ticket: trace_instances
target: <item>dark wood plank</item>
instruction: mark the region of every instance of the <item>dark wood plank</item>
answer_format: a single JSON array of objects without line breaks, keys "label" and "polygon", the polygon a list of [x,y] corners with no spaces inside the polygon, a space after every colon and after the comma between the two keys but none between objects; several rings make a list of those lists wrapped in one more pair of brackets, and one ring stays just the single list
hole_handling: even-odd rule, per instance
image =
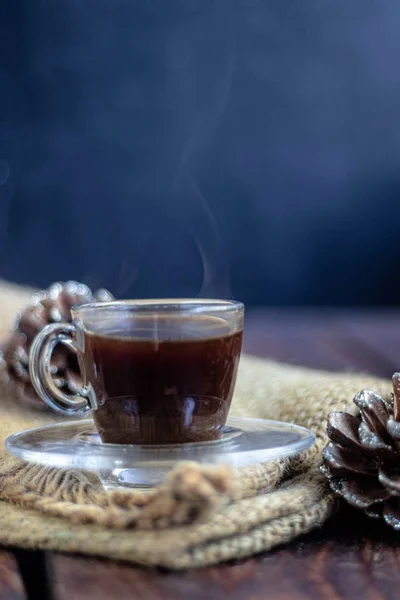
[{"label": "dark wood plank", "polygon": [[[62,600],[110,600],[116,598],[120,600],[170,600],[193,599],[223,600],[226,596],[231,600],[352,600],[359,598],[365,600],[389,600],[397,598],[400,585],[399,561],[400,557],[399,535],[383,525],[350,510],[341,514],[321,529],[270,553],[238,563],[182,573],[164,573],[111,562],[72,556],[54,555],[57,599]],[[397,352],[400,347],[400,314],[371,314],[354,312],[257,310],[247,312],[244,348],[247,352],[296,364],[325,369],[363,371],[389,377],[395,369]]]},{"label": "dark wood plank", "polygon": [[43,551],[35,551],[16,548],[13,552],[19,571],[20,576],[23,583],[27,600],[56,600],[53,589],[52,558],[50,554]]},{"label": "dark wood plank", "polygon": [[336,348],[334,340],[342,340],[344,333],[338,325],[333,313],[326,311],[315,314],[308,311],[291,312],[268,309],[250,310],[246,315],[246,323],[244,339],[244,350],[248,353],[263,357],[271,358],[292,364],[302,365],[316,368],[338,370],[357,368],[352,357],[344,356],[340,346]]},{"label": "dark wood plank", "polygon": [[24,589],[21,578],[18,571],[17,565],[12,553],[5,551],[0,551],[0,600],[26,600]]},{"label": "dark wood plank", "polygon": [[341,323],[351,335],[352,339],[360,344],[364,347],[365,352],[369,352],[374,356],[380,355],[383,364],[384,360],[386,363],[386,375],[389,376],[395,371],[400,369],[400,313],[397,311],[382,311],[344,312],[337,316]]},{"label": "dark wood plank", "polygon": [[307,310],[290,311],[275,309],[260,309],[247,312],[244,340],[244,350],[250,354],[276,359],[288,363],[329,370],[342,370],[361,371],[389,378],[395,370],[400,368],[400,313],[347,311],[335,312],[328,310],[313,311]]},{"label": "dark wood plank", "polygon": [[221,600],[226,597],[232,600],[321,600],[352,600],[359,598],[369,600],[398,598],[400,549],[398,534],[360,515],[349,512],[333,520],[318,532],[305,536],[297,541],[272,552],[239,563],[208,568],[182,573],[162,573],[158,571],[134,568],[128,565],[71,557],[56,557],[57,581],[56,588],[59,600],[71,598],[75,600],[148,600],[203,600],[206,592],[207,600]]}]

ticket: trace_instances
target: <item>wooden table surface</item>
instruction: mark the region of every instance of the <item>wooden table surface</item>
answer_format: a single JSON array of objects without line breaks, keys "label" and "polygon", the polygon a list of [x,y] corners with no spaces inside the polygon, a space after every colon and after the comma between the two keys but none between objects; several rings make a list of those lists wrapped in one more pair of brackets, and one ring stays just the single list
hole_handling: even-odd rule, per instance
[{"label": "wooden table surface", "polygon": [[[179,573],[166,573],[108,561],[56,554],[46,555],[46,566],[51,569],[53,582],[52,598],[56,600],[204,600],[283,600],[378,600],[400,598],[400,536],[385,526],[350,510],[336,517],[319,530],[271,552],[237,563]],[[363,371],[389,378],[400,364],[400,312],[361,312],[252,310],[246,316],[245,351],[259,356],[276,358],[291,363],[326,369]],[[14,556],[8,552],[0,553],[0,600],[18,600],[26,598]],[[25,552],[18,557],[21,562],[32,566],[29,572],[33,581],[41,576],[41,555]],[[46,591],[30,596],[29,600],[46,600]]]}]

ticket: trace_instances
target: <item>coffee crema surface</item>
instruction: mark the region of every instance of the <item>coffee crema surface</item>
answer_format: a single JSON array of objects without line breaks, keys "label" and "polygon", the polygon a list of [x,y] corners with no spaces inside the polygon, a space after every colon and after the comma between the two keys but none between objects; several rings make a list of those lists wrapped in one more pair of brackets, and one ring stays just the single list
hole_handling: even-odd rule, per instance
[{"label": "coffee crema surface", "polygon": [[85,355],[85,364],[89,380],[94,387],[99,406],[92,414],[103,442],[123,444],[169,444],[217,440],[228,415],[234,389],[242,342],[242,330],[232,331],[232,327],[223,318],[200,315],[192,315],[185,317],[156,317],[143,315],[122,323],[118,330],[110,330],[104,324],[104,330],[84,331]]}]

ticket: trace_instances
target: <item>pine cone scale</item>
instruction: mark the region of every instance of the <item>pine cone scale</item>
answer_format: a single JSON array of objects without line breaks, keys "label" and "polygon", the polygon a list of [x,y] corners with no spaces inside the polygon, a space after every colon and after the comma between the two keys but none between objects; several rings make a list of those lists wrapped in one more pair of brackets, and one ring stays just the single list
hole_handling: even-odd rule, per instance
[{"label": "pine cone scale", "polygon": [[325,465],[328,465],[330,472],[335,474],[335,476],[344,476],[350,473],[362,475],[375,475],[377,471],[377,466],[367,456],[363,456],[348,448],[343,448],[331,442],[327,445],[323,451],[323,457]]},{"label": "pine cone scale", "polygon": [[391,499],[386,505],[383,511],[383,517],[386,523],[396,530],[400,532],[400,506],[399,499]]},{"label": "pine cone scale", "polygon": [[333,442],[345,448],[354,449],[358,450],[361,446],[358,435],[359,419],[343,412],[333,412],[329,414],[327,430],[328,435]]},{"label": "pine cone scale", "polygon": [[354,401],[361,411],[363,424],[365,424],[369,430],[374,432],[384,445],[390,445],[392,440],[387,430],[387,424],[390,414],[389,409],[385,401],[379,396],[372,393],[367,390],[364,390],[355,396]]},{"label": "pine cone scale", "polygon": [[378,477],[381,484],[385,486],[390,491],[392,495],[400,495],[400,474],[398,473],[394,474],[389,471],[388,472],[381,468],[379,471]]},{"label": "pine cone scale", "polygon": [[23,334],[28,338],[35,336],[39,330],[45,326],[48,322],[43,307],[33,310],[33,306],[32,308],[27,309],[21,317],[18,324],[18,331]]},{"label": "pine cone scale", "polygon": [[376,504],[371,506],[364,509],[365,514],[370,517],[375,519],[382,518],[383,514],[382,508],[382,504]]},{"label": "pine cone scale", "polygon": [[385,444],[377,434],[369,428],[369,427],[363,420],[359,427],[359,438],[364,448],[369,450],[370,453],[379,454],[383,457],[389,458],[393,453],[393,448],[389,445]]},{"label": "pine cone scale", "polygon": [[400,530],[400,421],[396,419],[400,416],[400,374],[396,373],[393,377],[393,392],[390,402],[367,390],[360,391],[354,398],[354,402],[360,410],[359,418],[347,413],[333,413],[329,415],[327,431],[331,441],[324,449],[321,470],[328,479],[330,486],[334,492],[346,500],[350,505],[363,510],[370,516],[383,518],[391,527]]},{"label": "pine cone scale", "polygon": [[378,479],[375,477],[362,477],[356,481],[352,480],[343,481],[342,489],[343,491],[343,495],[349,503],[356,507],[365,508],[369,507],[379,502],[383,502],[391,497],[390,491],[380,484]]},{"label": "pine cone scale", "polygon": [[395,373],[392,378],[393,386],[393,418],[395,422],[400,421],[400,373]]},{"label": "pine cone scale", "polygon": [[388,422],[388,430],[392,438],[396,443],[397,448],[399,448],[400,446],[400,422],[396,421],[393,419],[389,419]]}]

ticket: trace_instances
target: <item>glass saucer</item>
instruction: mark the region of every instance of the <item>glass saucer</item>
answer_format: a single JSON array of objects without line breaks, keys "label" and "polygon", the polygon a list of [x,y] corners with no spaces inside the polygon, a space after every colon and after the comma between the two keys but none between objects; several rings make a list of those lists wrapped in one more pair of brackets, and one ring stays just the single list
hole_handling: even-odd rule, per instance
[{"label": "glass saucer", "polygon": [[310,430],[293,424],[261,419],[230,417],[218,441],[170,445],[120,445],[103,443],[100,438],[91,419],[65,422],[29,429],[10,436],[6,441],[6,448],[9,453],[25,461],[57,467],[79,469],[96,472],[106,489],[120,487],[148,488],[160,483],[177,463],[184,460],[195,461],[200,463],[227,464],[233,467],[240,467],[295,455],[309,448],[314,443],[314,435]]}]

